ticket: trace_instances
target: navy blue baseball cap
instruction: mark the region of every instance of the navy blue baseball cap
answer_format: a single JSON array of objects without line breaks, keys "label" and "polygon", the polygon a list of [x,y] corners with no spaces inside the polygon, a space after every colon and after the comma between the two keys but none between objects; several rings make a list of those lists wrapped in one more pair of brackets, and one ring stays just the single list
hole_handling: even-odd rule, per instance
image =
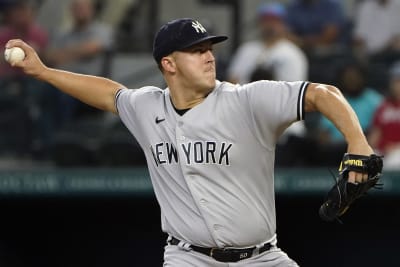
[{"label": "navy blue baseball cap", "polygon": [[184,18],[171,21],[162,26],[155,36],[153,44],[153,56],[156,62],[159,63],[163,57],[168,55],[175,51],[180,51],[207,40],[211,41],[213,44],[218,43],[224,41],[229,38],[226,36],[220,36],[210,35],[204,27],[197,21],[193,19],[189,18]]}]

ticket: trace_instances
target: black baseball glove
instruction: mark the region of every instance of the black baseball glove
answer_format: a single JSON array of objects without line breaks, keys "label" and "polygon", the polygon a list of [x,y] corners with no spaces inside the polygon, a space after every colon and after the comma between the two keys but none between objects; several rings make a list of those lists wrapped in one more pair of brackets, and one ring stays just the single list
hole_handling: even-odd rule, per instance
[{"label": "black baseball glove", "polygon": [[[367,191],[372,188],[379,188],[383,185],[378,183],[381,176],[383,164],[382,161],[382,157],[373,154],[369,156],[355,155],[346,153],[344,156],[339,168],[339,175],[336,179],[336,183],[328,193],[325,201],[319,209],[320,218],[326,221],[332,221],[343,215],[355,200],[366,194]],[[366,181],[354,184],[348,182],[348,176],[350,171],[360,172],[368,174],[368,178]]]}]

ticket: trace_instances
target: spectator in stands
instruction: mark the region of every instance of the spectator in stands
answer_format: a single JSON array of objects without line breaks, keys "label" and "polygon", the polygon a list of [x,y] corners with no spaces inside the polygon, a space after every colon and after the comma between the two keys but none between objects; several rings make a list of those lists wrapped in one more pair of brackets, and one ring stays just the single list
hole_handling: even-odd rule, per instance
[{"label": "spectator in stands", "polygon": [[[106,67],[107,62],[105,61],[107,53],[112,49],[113,43],[113,33],[112,28],[105,24],[100,22],[95,19],[95,7],[92,0],[71,0],[70,11],[73,18],[72,27],[54,38],[50,48],[47,52],[46,59],[49,65],[65,70],[86,74],[107,76],[109,74],[103,73],[103,68]],[[75,116],[84,105],[69,96],[59,93],[59,104],[58,121],[61,125],[68,121]]]},{"label": "spectator in stands", "polygon": [[390,94],[378,108],[375,114],[371,130],[368,137],[370,143],[377,153],[385,155],[384,161],[385,169],[395,169],[400,170],[400,62],[397,62],[392,68],[390,72],[390,77],[389,88]]},{"label": "spectator in stands", "polygon": [[100,15],[100,20],[112,26],[116,27],[120,24],[122,19],[126,13],[129,8],[134,4],[138,4],[136,0],[103,0],[102,3],[103,4],[102,11]]},{"label": "spectator in stands", "polygon": [[[354,110],[358,117],[362,128],[365,133],[367,133],[371,126],[373,120],[373,116],[378,107],[381,103],[383,99],[382,95],[378,93],[375,89],[367,87],[365,83],[366,76],[364,67],[357,62],[348,62],[339,70],[337,79],[339,88],[341,88],[345,97]],[[319,140],[322,148],[321,159],[324,158],[327,164],[334,164],[338,162],[342,156],[345,149],[345,141],[333,124],[324,118],[321,118],[320,125],[320,133]]]},{"label": "spectator in stands", "polygon": [[340,44],[343,33],[343,28],[346,23],[346,19],[339,1],[331,0],[293,0],[288,6],[288,21],[292,34],[291,38],[300,46],[307,51],[310,52],[317,48],[331,48]]},{"label": "spectator in stands", "polygon": [[365,51],[366,54],[373,55],[395,50],[400,51],[400,2],[397,0],[371,0],[369,1],[363,1],[358,5],[356,14],[354,31],[353,36],[355,48],[359,51]]},{"label": "spectator in stands", "polygon": [[73,19],[72,28],[69,29],[55,37],[46,56],[47,61],[52,65],[62,69],[77,72],[88,74],[99,75],[101,71],[102,61],[104,57],[104,53],[112,48],[113,42],[113,33],[111,28],[107,25],[95,20],[95,8],[92,0],[72,0],[70,9]]},{"label": "spectator in stands", "polygon": [[259,73],[264,70],[274,69],[275,79],[288,81],[307,80],[308,64],[305,54],[296,45],[286,38],[287,34],[287,28],[286,23],[287,15],[285,7],[281,4],[277,3],[271,3],[269,4],[262,4],[257,11],[260,34],[260,39],[247,42],[241,45],[233,57],[232,61],[228,69],[229,80],[233,82],[244,83],[254,80],[252,76],[255,72]]},{"label": "spectator in stands", "polygon": [[[261,36],[259,40],[252,40],[241,45],[234,56],[228,70],[228,80],[237,83],[246,83],[252,81],[265,79],[268,80],[279,80],[290,81],[307,80],[308,66],[308,61],[303,51],[287,38],[287,27],[286,23],[287,15],[285,7],[279,3],[269,3],[260,5],[257,12],[259,27]],[[295,158],[294,146],[289,144],[291,141],[304,136],[306,130],[303,122],[297,122],[290,126],[281,137],[280,146],[285,147],[285,153],[280,158],[285,159],[285,162],[289,164],[293,162],[288,158]],[[282,164],[284,160],[276,160]]]},{"label": "spectator in stands", "polygon": [[[0,27],[0,45],[3,49],[8,40],[18,38],[26,40],[31,45],[40,53],[44,51],[48,44],[48,39],[47,32],[35,22],[35,11],[33,1],[25,0],[15,0],[4,5],[4,25]],[[3,79],[7,77],[13,77],[18,76],[19,72],[16,68],[13,68],[3,60],[0,63],[0,77]]]}]

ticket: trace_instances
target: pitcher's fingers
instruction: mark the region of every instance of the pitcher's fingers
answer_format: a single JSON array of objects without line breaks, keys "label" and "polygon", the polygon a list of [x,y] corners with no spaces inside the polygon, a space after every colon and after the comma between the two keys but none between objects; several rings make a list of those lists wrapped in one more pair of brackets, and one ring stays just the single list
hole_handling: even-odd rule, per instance
[{"label": "pitcher's fingers", "polygon": [[363,177],[362,178],[363,182],[366,182],[368,179],[368,173],[363,173]]},{"label": "pitcher's fingers", "polygon": [[6,43],[5,48],[20,47],[24,45],[22,44],[26,44],[25,43],[23,40],[19,39],[11,39]]},{"label": "pitcher's fingers", "polygon": [[369,176],[365,173],[355,172],[355,183],[361,183],[366,181],[368,177]]},{"label": "pitcher's fingers", "polygon": [[354,171],[350,171],[348,177],[348,182],[352,183],[356,183],[356,173]]},{"label": "pitcher's fingers", "polygon": [[12,39],[8,41],[5,47],[7,48],[18,47],[19,47],[25,52],[26,56],[28,56],[35,52],[33,48],[25,42],[23,40],[19,39]]}]

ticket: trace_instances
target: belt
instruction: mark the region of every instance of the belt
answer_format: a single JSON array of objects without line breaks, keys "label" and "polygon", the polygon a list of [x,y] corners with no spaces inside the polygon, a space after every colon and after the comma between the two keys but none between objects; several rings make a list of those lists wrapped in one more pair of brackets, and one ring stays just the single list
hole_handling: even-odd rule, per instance
[{"label": "belt", "polygon": [[[187,245],[183,247],[185,247],[197,252],[198,252],[211,257],[218,261],[223,262],[236,262],[242,260],[247,259],[251,257],[262,253],[271,249],[274,246],[270,243],[266,243],[257,249],[257,247],[255,246],[247,248],[209,248],[201,247],[193,245]],[[171,245],[178,245],[183,243],[183,242],[171,236],[170,235],[167,242]]]}]

